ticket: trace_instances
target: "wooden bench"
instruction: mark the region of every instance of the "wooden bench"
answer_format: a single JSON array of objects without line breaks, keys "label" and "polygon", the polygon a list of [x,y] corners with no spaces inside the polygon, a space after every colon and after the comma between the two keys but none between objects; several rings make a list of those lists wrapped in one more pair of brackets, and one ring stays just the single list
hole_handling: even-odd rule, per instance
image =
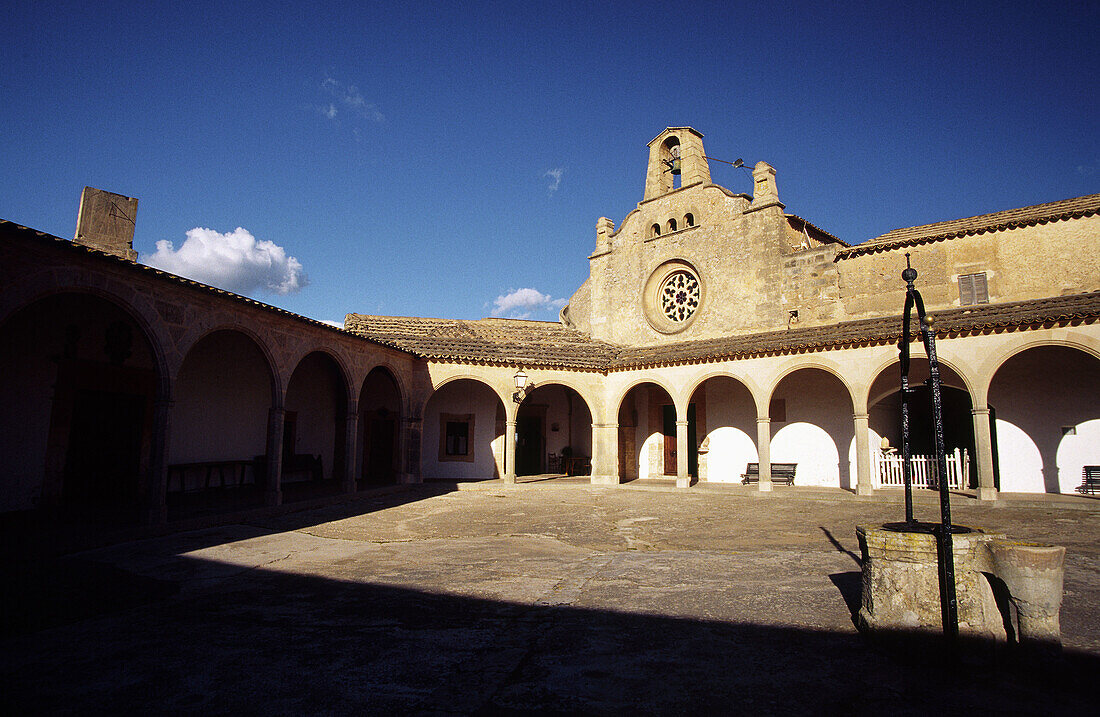
[{"label": "wooden bench", "polygon": [[1100,466],[1083,466],[1083,483],[1075,489],[1078,493],[1085,494],[1094,494],[1100,491]]},{"label": "wooden bench", "polygon": [[[771,463],[771,479],[773,483],[783,483],[787,485],[793,485],[795,477],[797,464],[793,463]],[[748,463],[746,472],[741,477],[742,484],[747,484],[759,481],[759,463]]]}]

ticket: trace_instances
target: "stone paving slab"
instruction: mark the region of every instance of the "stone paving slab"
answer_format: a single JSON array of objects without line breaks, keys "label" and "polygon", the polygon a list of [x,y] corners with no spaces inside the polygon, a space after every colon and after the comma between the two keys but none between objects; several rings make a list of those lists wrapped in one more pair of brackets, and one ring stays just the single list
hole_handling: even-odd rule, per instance
[{"label": "stone paving slab", "polygon": [[446,491],[436,486],[303,512],[112,546],[65,558],[56,565],[56,578],[88,611],[4,638],[0,674],[8,713],[197,713],[340,714],[389,711],[420,714],[774,712],[830,714],[1005,712],[1084,713],[1094,702],[1089,686],[1100,661],[1100,625],[1093,615],[1100,596],[1100,515],[1092,511],[961,503],[955,509],[956,521],[1006,531],[1011,537],[1063,544],[1069,548],[1063,618],[1064,656],[1034,664],[1003,655],[969,660],[945,673],[930,663],[930,645],[874,645],[858,634],[851,618],[860,587],[855,525],[900,519],[896,503],[806,493],[768,496],[700,491],[658,491],[546,483]]}]

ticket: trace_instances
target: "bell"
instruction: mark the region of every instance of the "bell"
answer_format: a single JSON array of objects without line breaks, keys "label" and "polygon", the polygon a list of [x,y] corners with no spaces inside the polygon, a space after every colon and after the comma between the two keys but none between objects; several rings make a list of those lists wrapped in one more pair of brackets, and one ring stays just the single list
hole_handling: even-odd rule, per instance
[{"label": "bell", "polygon": [[670,168],[671,174],[676,175],[681,175],[681,159],[678,157],[674,157],[671,161]]}]

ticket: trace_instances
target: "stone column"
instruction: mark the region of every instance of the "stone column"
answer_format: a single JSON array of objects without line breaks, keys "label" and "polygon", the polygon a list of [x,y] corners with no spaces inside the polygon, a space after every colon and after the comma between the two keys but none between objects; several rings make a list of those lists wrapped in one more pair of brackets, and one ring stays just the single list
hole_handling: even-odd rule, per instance
[{"label": "stone column", "polygon": [[688,444],[688,420],[676,420],[677,473],[676,486],[679,488],[686,488],[690,486],[689,463],[690,447]]},{"label": "stone column", "polygon": [[422,430],[423,422],[422,418],[401,417],[401,434],[398,448],[402,470],[399,480],[403,483],[420,483],[424,480],[421,472]]},{"label": "stone column", "polygon": [[355,493],[357,489],[357,460],[360,450],[358,443],[358,417],[357,406],[353,405],[349,406],[346,418],[345,431],[345,457],[344,476],[342,476],[343,489],[345,493]]},{"label": "stone column", "polygon": [[167,521],[166,496],[169,459],[170,431],[170,414],[172,402],[165,399],[157,399],[154,404],[152,435],[152,452],[143,504],[142,523],[146,525],[164,525]]},{"label": "stone column", "polygon": [[516,423],[515,416],[506,420],[505,439],[505,472],[503,477],[504,483],[516,483],[515,463],[516,443]]},{"label": "stone column", "polygon": [[870,460],[870,449],[868,437],[869,426],[867,413],[857,413],[853,415],[856,450],[856,467],[857,479],[856,494],[862,496],[869,496],[874,494]]},{"label": "stone column", "polygon": [[971,409],[975,442],[976,462],[978,478],[978,484],[977,499],[985,501],[992,501],[997,499],[998,495],[994,480],[992,442],[990,422],[990,409],[985,407]]},{"label": "stone column", "polygon": [[618,423],[592,424],[593,433],[592,439],[593,453],[591,484],[601,484],[612,485],[621,483],[618,468],[619,464],[618,449],[618,435],[619,427]]},{"label": "stone column", "polygon": [[770,449],[770,417],[757,417],[758,432],[757,441],[759,468],[759,474],[758,491],[762,493],[771,492],[772,488],[770,466],[771,462]]},{"label": "stone column", "polygon": [[276,506],[281,504],[281,487],[280,482],[281,476],[285,409],[272,407],[269,412],[266,459],[267,463],[267,473],[265,477],[264,496],[264,504],[270,506]]}]

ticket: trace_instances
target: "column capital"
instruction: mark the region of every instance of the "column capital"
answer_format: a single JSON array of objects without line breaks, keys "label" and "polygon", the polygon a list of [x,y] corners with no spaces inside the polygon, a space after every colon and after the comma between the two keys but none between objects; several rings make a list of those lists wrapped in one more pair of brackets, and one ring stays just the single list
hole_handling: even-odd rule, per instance
[{"label": "column capital", "polygon": [[511,427],[515,427],[517,424],[517,420],[513,418],[514,419],[506,419],[505,424],[506,426]]},{"label": "column capital", "polygon": [[593,423],[592,426],[598,429],[615,429],[619,428],[619,424],[616,421],[615,423]]},{"label": "column capital", "polygon": [[988,415],[990,414],[990,409],[987,407],[972,407],[971,412],[973,416]]},{"label": "column capital", "polygon": [[677,420],[674,425],[681,426],[687,426],[689,425],[689,421],[687,420]]},{"label": "column capital", "polygon": [[770,416],[768,417],[757,417],[756,422],[759,424],[767,424],[771,422]]},{"label": "column capital", "polygon": [[853,420],[868,420],[869,416],[868,413],[853,413]]}]

